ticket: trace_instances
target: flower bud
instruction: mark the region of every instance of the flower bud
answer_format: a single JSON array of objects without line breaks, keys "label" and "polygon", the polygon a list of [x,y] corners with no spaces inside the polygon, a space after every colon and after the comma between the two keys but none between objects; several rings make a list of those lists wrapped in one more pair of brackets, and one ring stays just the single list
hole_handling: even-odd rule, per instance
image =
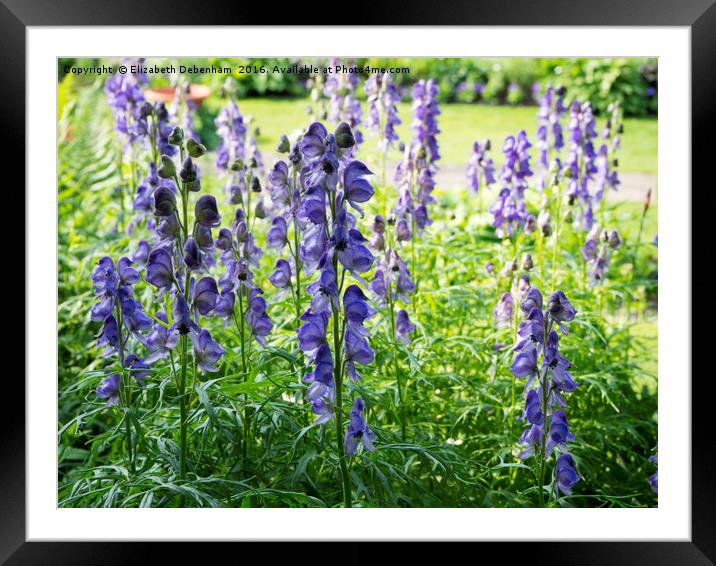
[{"label": "flower bud", "polygon": [[290,143],[288,137],[284,134],[285,135],[281,135],[279,143],[277,147],[277,152],[280,153],[289,153],[291,148]]},{"label": "flower bud", "polygon": [[154,211],[157,216],[164,217],[169,216],[175,213],[177,209],[176,199],[173,192],[166,187],[159,187],[154,193]]},{"label": "flower bud", "polygon": [[263,201],[264,200],[259,200],[256,205],[254,211],[255,217],[259,219],[264,219],[267,215]]},{"label": "flower bud", "polygon": [[[525,220],[524,232],[528,235],[533,233],[536,229],[536,219],[532,214],[528,214]],[[454,220],[454,214],[453,217]]]},{"label": "flower bud", "polygon": [[486,139],[484,145],[485,152],[486,151],[490,151],[491,149],[491,143],[490,139]]},{"label": "flower bud", "polygon": [[218,226],[221,221],[221,217],[218,211],[217,203],[215,197],[211,195],[203,195],[196,201],[195,208],[195,219],[197,223],[207,226],[212,227]]},{"label": "flower bud", "polygon": [[157,171],[157,175],[162,178],[166,178],[167,179],[176,177],[176,168],[174,162],[170,156],[166,155],[161,155],[161,165]]},{"label": "flower bud", "polygon": [[206,148],[203,144],[197,143],[194,139],[190,138],[186,142],[186,148],[189,154],[193,158],[197,158],[202,156],[207,152]]},{"label": "flower bud", "polygon": [[141,106],[139,110],[139,112],[140,116],[145,117],[146,117],[152,114],[153,108],[151,104],[147,102],[144,102]]},{"label": "flower bud", "polygon": [[349,125],[345,122],[341,122],[338,126],[335,131],[335,138],[337,146],[342,149],[347,149],[353,147],[355,144],[355,139],[353,135],[352,131]]},{"label": "flower bud", "polygon": [[248,164],[249,168],[254,169],[255,169],[258,167],[258,163],[255,157],[251,157]]},{"label": "flower bud", "polygon": [[169,120],[169,115],[165,105],[163,102],[157,102],[154,106],[154,112],[156,115],[158,120],[163,122]]},{"label": "flower bud", "polygon": [[178,126],[173,129],[168,138],[168,142],[173,145],[179,146],[183,143],[184,139],[184,130]]},{"label": "flower bud", "polygon": [[198,223],[196,223],[194,227],[193,236],[196,242],[200,249],[209,250],[213,247],[214,243],[212,235],[211,227]]},{"label": "flower bud", "polygon": [[196,167],[190,157],[186,157],[183,163],[179,174],[181,178],[184,182],[191,183],[197,180],[198,176]]},{"label": "flower bud", "polygon": [[527,253],[522,256],[521,265],[522,269],[526,271],[531,271],[534,267],[533,259],[532,258],[530,254]]},{"label": "flower bud", "polygon": [[254,176],[252,179],[251,184],[251,188],[252,192],[258,193],[261,192],[261,185],[260,181],[258,177]]},{"label": "flower bud", "polygon": [[383,234],[385,230],[385,220],[381,214],[377,214],[374,219],[372,227],[373,232],[379,234]]},{"label": "flower bud", "polygon": [[401,219],[398,223],[396,227],[396,237],[398,241],[405,241],[410,240],[412,235],[410,227],[405,219]]},{"label": "flower bud", "polygon": [[241,159],[237,159],[231,164],[230,169],[235,172],[241,171],[243,169],[244,165],[243,161]]},{"label": "flower bud", "polygon": [[609,233],[608,238],[608,242],[609,246],[613,249],[617,249],[620,246],[621,242],[619,238],[618,234],[616,230],[611,230]]}]

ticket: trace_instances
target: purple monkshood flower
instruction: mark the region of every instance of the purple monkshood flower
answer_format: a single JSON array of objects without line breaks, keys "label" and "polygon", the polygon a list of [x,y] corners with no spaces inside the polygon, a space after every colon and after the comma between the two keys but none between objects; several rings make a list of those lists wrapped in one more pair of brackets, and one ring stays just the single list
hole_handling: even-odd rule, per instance
[{"label": "purple monkshood flower", "polygon": [[554,88],[552,85],[548,85],[540,102],[540,107],[538,113],[538,128],[536,136],[536,144],[540,152],[540,162],[544,169],[547,169],[549,165],[549,155],[552,150],[558,154],[564,146],[563,132],[561,121],[566,112],[566,108],[564,104],[565,89],[561,87]]},{"label": "purple monkshood flower", "polygon": [[352,161],[345,169],[343,178],[344,194],[345,201],[359,213],[363,218],[363,212],[358,203],[365,203],[373,196],[374,190],[372,186],[364,177],[373,174],[362,162],[356,161]]},{"label": "purple monkshood flower", "polygon": [[571,103],[568,126],[569,152],[563,168],[562,174],[569,179],[567,195],[572,199],[577,199],[580,205],[578,212],[575,216],[575,224],[587,230],[591,230],[593,197],[589,186],[598,170],[595,162],[596,154],[593,141],[598,135],[596,131],[596,124],[590,102],[581,104],[576,100]]},{"label": "purple monkshood flower", "polygon": [[403,308],[396,313],[396,318],[395,322],[396,328],[396,337],[406,344],[410,344],[410,334],[415,331],[415,325],[411,323],[408,313]]},{"label": "purple monkshood flower", "polygon": [[219,214],[215,197],[211,195],[203,195],[196,201],[195,208],[195,219],[198,224],[209,227],[216,227],[220,225],[221,221],[221,215]]},{"label": "purple monkshood flower", "polygon": [[173,310],[173,323],[169,330],[171,333],[183,336],[191,334],[193,336],[201,330],[195,322],[191,318],[190,310],[183,295],[181,293],[177,293],[175,299]]},{"label": "purple monkshood flower", "polygon": [[141,339],[138,333],[149,329],[152,325],[152,320],[144,311],[141,302],[135,300],[132,288],[122,284],[118,289],[118,293],[120,309],[124,326],[134,335]]},{"label": "purple monkshood flower", "polygon": [[160,322],[155,322],[153,329],[147,336],[144,343],[150,353],[145,359],[146,364],[151,364],[159,360],[166,359],[178,343],[179,333],[170,333],[167,318],[165,312],[159,312],[156,317]]},{"label": "purple monkshood flower", "polygon": [[200,271],[204,265],[203,255],[195,239],[191,236],[189,236],[184,247],[184,257],[183,255],[184,264],[189,271]]},{"label": "purple monkshood flower", "polygon": [[[658,494],[658,468],[649,478],[649,482],[651,489],[654,493]],[[653,455],[649,457],[649,461],[654,463],[658,465],[658,455]]]},{"label": "purple monkshood flower", "polygon": [[377,73],[370,76],[366,82],[364,88],[369,109],[365,125],[379,136],[379,148],[385,153],[399,138],[395,129],[402,121],[398,118],[396,105],[401,98],[389,72],[381,75]]},{"label": "purple monkshood flower", "polygon": [[236,103],[233,100],[220,110],[215,121],[215,124],[217,128],[216,132],[220,139],[217,149],[217,153],[216,168],[223,170],[227,170],[236,159],[244,159],[245,155],[245,141],[247,129],[244,123],[244,119]]},{"label": "purple monkshood flower", "polygon": [[236,294],[234,292],[222,290],[216,303],[213,310],[213,316],[225,319],[224,320],[224,326],[229,322],[234,312],[236,298]]},{"label": "purple monkshood flower", "polygon": [[266,237],[269,247],[281,249],[286,245],[287,239],[287,225],[286,220],[282,217],[278,216],[273,219],[272,226],[269,230]]},{"label": "purple monkshood flower", "polygon": [[161,291],[166,290],[171,286],[174,281],[174,271],[172,259],[170,252],[165,247],[155,247],[148,255],[145,277],[146,281]]},{"label": "purple monkshood flower", "polygon": [[412,94],[413,104],[412,102],[413,118],[411,126],[414,132],[413,146],[424,150],[428,166],[434,170],[437,162],[440,158],[437,136],[440,132],[437,123],[437,117],[440,113],[438,102],[439,88],[436,82],[432,79],[417,81],[413,87]]},{"label": "purple monkshood flower", "polygon": [[107,399],[106,403],[106,407],[118,405],[120,400],[119,394],[120,382],[120,377],[117,373],[104,378],[100,385],[96,388],[96,395],[102,399]]},{"label": "purple monkshood flower", "polygon": [[344,443],[345,453],[348,457],[355,455],[359,443],[362,443],[366,450],[371,451],[375,449],[373,442],[375,435],[368,427],[363,417],[364,409],[364,404],[361,398],[357,397],[353,405],[350,416],[350,423],[346,430]]},{"label": "purple monkshood flower", "polygon": [[299,319],[304,323],[297,329],[299,347],[304,354],[312,360],[318,348],[326,342],[328,319],[328,314],[324,312],[313,313],[309,308]]},{"label": "purple monkshood flower", "polygon": [[144,240],[140,240],[138,243],[137,248],[135,252],[132,256],[133,262],[141,266],[145,266],[147,262],[150,249],[148,242]]},{"label": "purple monkshood flower", "polygon": [[331,262],[325,262],[325,266],[321,269],[319,279],[306,287],[306,291],[313,297],[311,305],[311,311],[315,313],[323,312],[328,313],[339,308],[339,300],[336,279],[336,275]]},{"label": "purple monkshood flower", "polygon": [[573,487],[581,478],[577,473],[575,463],[573,457],[569,454],[565,453],[560,455],[557,459],[555,477],[557,489],[567,495],[571,495],[571,491]]},{"label": "purple monkshood flower", "polygon": [[[137,381],[143,385],[142,378],[148,374],[149,363],[133,354],[126,354],[129,337],[135,337],[140,344],[145,340],[141,333],[152,328],[152,319],[145,313],[141,302],[135,300],[133,286],[139,279],[139,274],[130,259],[123,257],[118,261],[116,269],[111,257],[105,256],[98,261],[91,277],[97,302],[92,308],[90,315],[92,321],[103,323],[97,337],[97,347],[102,348],[102,357],[117,354],[124,369],[130,370]],[[101,398],[107,399],[107,406],[118,404],[119,400],[118,392],[120,375],[106,377],[97,389],[96,393]]]},{"label": "purple monkshood flower", "polygon": [[[551,328],[556,323],[565,334],[567,330],[563,323],[572,321],[576,315],[576,311],[562,291],[557,291],[548,297],[546,310],[542,311],[543,301],[541,293],[533,286],[525,291],[520,305],[522,312],[528,314],[518,327],[518,340],[514,350],[516,354],[510,369],[516,378],[528,378],[525,388],[525,408],[521,418],[530,423],[519,439],[523,449],[518,457],[525,460],[536,453],[545,460],[550,458],[555,449],[562,453],[556,460],[554,479],[558,493],[571,494],[571,489],[579,480],[572,457],[567,453],[567,443],[573,441],[574,435],[569,429],[569,424],[563,408],[567,406],[563,394],[573,392],[577,386],[569,371],[572,365],[559,351],[559,334]],[[539,378],[537,388],[531,390],[530,386],[535,377]],[[562,408],[553,409],[555,405]]]},{"label": "purple monkshood flower", "polygon": [[557,291],[549,296],[547,303],[547,312],[552,319],[556,322],[560,329],[565,334],[567,334],[567,330],[563,323],[572,321],[575,317],[577,312],[573,306],[562,291]]},{"label": "purple monkshood flower", "polygon": [[583,256],[589,267],[589,281],[590,286],[594,286],[602,282],[605,278],[605,273],[611,259],[611,252],[616,249],[622,244],[616,230],[600,230],[598,225],[595,224],[590,231],[582,251]]},{"label": "purple monkshood flower", "polygon": [[368,319],[374,315],[376,311],[367,303],[367,298],[361,289],[358,285],[353,284],[346,289],[343,296],[343,302],[345,318],[348,326],[360,334],[367,334],[367,332],[363,327],[363,323]]},{"label": "purple monkshood flower", "polygon": [[473,151],[468,162],[466,174],[469,188],[477,194],[482,186],[488,187],[495,183],[494,173],[495,169],[494,164],[492,159],[487,157],[486,154],[490,147],[489,139],[484,142],[475,141],[473,145]]},{"label": "purple monkshood flower", "polygon": [[211,336],[208,330],[202,329],[197,333],[191,335],[193,346],[194,357],[196,365],[202,373],[209,372],[214,372],[218,371],[216,365],[225,351]]},{"label": "purple monkshood flower", "polygon": [[[328,119],[336,123],[345,122],[351,127],[357,147],[364,140],[359,128],[363,113],[359,102],[356,96],[356,90],[360,81],[359,77],[356,73],[342,72],[343,64],[335,58],[330,62],[334,72],[327,77],[323,89],[323,94],[329,99],[328,110]],[[354,63],[349,63],[348,68],[353,67]]]},{"label": "purple monkshood flower", "polygon": [[250,290],[249,296],[247,318],[248,323],[254,337],[262,346],[266,346],[266,342],[265,338],[274,326],[266,312],[267,306],[265,299],[261,296],[263,292],[260,288],[255,287]]},{"label": "purple monkshood flower", "polygon": [[214,309],[219,298],[219,293],[215,279],[209,276],[205,276],[200,279],[194,287],[193,292],[192,304],[201,315],[206,316]]},{"label": "purple monkshood flower", "polygon": [[346,329],[344,341],[346,372],[352,382],[362,381],[362,378],[357,371],[355,364],[368,365],[374,361],[374,353],[370,346],[364,333],[357,332],[354,328],[349,326]]},{"label": "purple monkshood flower", "polygon": [[549,432],[545,447],[545,457],[549,456],[556,447],[561,451],[566,451],[566,443],[573,440],[575,435],[569,431],[567,418],[563,410],[559,409],[552,414],[550,421]]},{"label": "purple monkshood flower", "polygon": [[512,295],[508,292],[504,292],[493,310],[493,314],[496,328],[503,328],[508,327],[512,324],[512,320],[514,312],[514,301]]},{"label": "purple monkshood flower", "polygon": [[[116,73],[107,79],[104,90],[115,119],[115,130],[121,133],[125,138],[125,144],[133,144],[147,137],[148,133],[147,112],[144,108],[148,108],[151,113],[151,106],[146,103],[143,93],[142,87],[148,83],[147,75],[140,73]],[[143,64],[144,59],[136,60],[123,60],[123,64],[131,67],[138,68]]]},{"label": "purple monkshood flower", "polygon": [[508,136],[503,145],[502,150],[505,157],[505,162],[500,171],[499,179],[503,186],[496,201],[490,210],[494,217],[493,224],[499,237],[512,237],[518,228],[524,227],[528,215],[524,199],[524,193],[527,188],[527,177],[531,176],[529,149],[531,145],[524,131],[520,131],[516,137]]},{"label": "purple monkshood flower", "polygon": [[[273,185],[280,198],[291,190],[299,195],[291,200],[291,216],[302,235],[296,264],[309,276],[317,269],[319,277],[307,285],[306,291],[312,297],[311,306],[300,318],[303,323],[298,330],[299,347],[314,367],[304,378],[309,383],[308,398],[319,424],[333,418],[333,404],[336,399],[333,358],[342,359],[343,365],[340,369],[351,381],[360,379],[355,364],[366,365],[372,363],[375,356],[367,340],[368,332],[362,323],[375,313],[358,285],[347,285],[341,298],[337,275],[340,270],[342,288],[346,272],[362,283],[360,274],[371,270],[374,258],[367,246],[367,240],[357,228],[357,218],[347,210],[349,206],[361,213],[360,206],[372,197],[375,191],[365,177],[371,174],[366,165],[350,158],[355,143],[348,123],[340,123],[334,134],[329,134],[322,124],[315,121],[289,151],[294,175],[285,164],[275,166],[268,184]],[[292,263],[278,261],[271,282],[280,289],[290,284]],[[332,352],[325,338],[331,317],[342,329],[342,339],[334,344],[338,351]],[[295,179],[296,187],[290,187],[289,176]],[[300,166],[300,175],[294,174]]]},{"label": "purple monkshood flower", "polygon": [[540,396],[541,391],[537,391],[532,389],[527,392],[525,407],[522,417],[524,419],[532,425],[542,425],[544,422],[544,413],[542,412]]},{"label": "purple monkshood flower", "polygon": [[304,381],[310,384],[307,393],[307,397],[312,406],[312,411],[317,415],[316,424],[323,424],[332,418],[333,414],[332,406],[335,400],[335,385],[333,379],[334,364],[330,349],[326,343],[322,343],[317,349],[315,357],[315,368],[304,377]]},{"label": "purple monkshood flower", "polygon": [[276,288],[284,292],[290,287],[291,283],[292,272],[291,267],[288,261],[284,259],[278,259],[276,263],[274,273],[268,278],[270,283]]}]

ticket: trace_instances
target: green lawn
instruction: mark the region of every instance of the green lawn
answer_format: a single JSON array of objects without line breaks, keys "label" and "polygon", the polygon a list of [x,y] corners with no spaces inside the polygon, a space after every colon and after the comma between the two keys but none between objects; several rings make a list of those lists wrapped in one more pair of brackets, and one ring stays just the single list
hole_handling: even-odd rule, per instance
[{"label": "green lawn", "polygon": [[[521,129],[525,129],[533,142],[536,125],[536,107],[512,107],[457,103],[443,105],[439,123],[441,129],[440,144],[443,162],[447,164],[463,165],[467,161],[473,140],[488,138],[493,142],[493,156],[500,162],[499,149],[505,136],[515,133]],[[238,101],[242,113],[259,117],[257,124],[261,128],[260,147],[263,151],[272,151],[278,135],[304,127],[309,119],[306,110],[308,99],[252,98]],[[657,120],[650,118],[631,118],[625,120],[625,128],[619,158],[621,171],[657,174]],[[397,130],[402,139],[409,139],[410,103],[402,103],[399,107],[399,115],[404,122]],[[207,110],[214,115],[222,101],[211,98]],[[603,121],[598,120],[599,130]]]}]

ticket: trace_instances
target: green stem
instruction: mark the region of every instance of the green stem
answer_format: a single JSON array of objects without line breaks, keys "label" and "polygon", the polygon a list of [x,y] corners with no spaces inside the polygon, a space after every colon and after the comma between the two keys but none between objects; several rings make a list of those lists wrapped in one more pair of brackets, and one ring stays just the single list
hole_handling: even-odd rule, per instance
[{"label": "green stem", "polygon": [[392,284],[389,283],[386,295],[388,306],[391,334],[391,338],[393,349],[393,362],[399,401],[399,417],[401,428],[401,438],[404,443],[406,440],[406,405],[404,397],[404,390],[398,363],[398,355],[394,303],[392,295]]},{"label": "green stem", "polygon": [[556,205],[555,231],[553,237],[552,263],[551,284],[551,289],[556,289],[556,279],[557,259],[562,221],[561,214],[562,186],[561,182],[557,186]]},{"label": "green stem", "polygon": [[335,308],[333,314],[334,364],[334,378],[336,385],[336,406],[335,410],[336,432],[336,447],[339,460],[342,484],[344,507],[348,508],[352,507],[352,499],[350,480],[347,468],[344,447],[343,413],[342,408],[342,360],[338,314]]},{"label": "green stem", "polygon": [[184,481],[186,477],[187,443],[187,410],[185,393],[187,361],[187,348],[188,336],[184,334],[181,338],[182,351],[181,354],[181,370],[179,384],[180,420],[180,472],[179,474],[180,480]]},{"label": "green stem", "polygon": [[[544,494],[544,481],[546,453],[546,441],[549,430],[549,425],[547,412],[548,404],[548,395],[547,368],[546,366],[541,369],[540,382],[542,390],[541,408],[544,420],[540,451],[539,458],[540,456],[539,489],[539,499],[540,507],[545,507]],[[549,334],[552,328],[552,321],[548,318],[549,322],[545,320],[545,328],[543,348],[543,353],[547,343]]]}]

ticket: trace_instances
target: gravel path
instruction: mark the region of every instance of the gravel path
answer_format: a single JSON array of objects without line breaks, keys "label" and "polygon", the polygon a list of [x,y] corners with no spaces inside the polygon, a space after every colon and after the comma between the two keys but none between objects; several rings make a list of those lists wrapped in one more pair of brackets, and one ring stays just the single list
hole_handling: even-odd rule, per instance
[{"label": "gravel path", "polygon": [[[642,201],[647,193],[648,189],[652,188],[652,196],[655,201],[658,190],[657,176],[648,174],[624,172],[620,174],[621,183],[618,191],[610,190],[607,194],[609,200],[617,201],[621,200],[634,201]],[[460,166],[448,164],[441,166],[437,174],[436,179],[438,186],[452,190],[456,190],[461,188],[465,188],[465,168]]]}]

